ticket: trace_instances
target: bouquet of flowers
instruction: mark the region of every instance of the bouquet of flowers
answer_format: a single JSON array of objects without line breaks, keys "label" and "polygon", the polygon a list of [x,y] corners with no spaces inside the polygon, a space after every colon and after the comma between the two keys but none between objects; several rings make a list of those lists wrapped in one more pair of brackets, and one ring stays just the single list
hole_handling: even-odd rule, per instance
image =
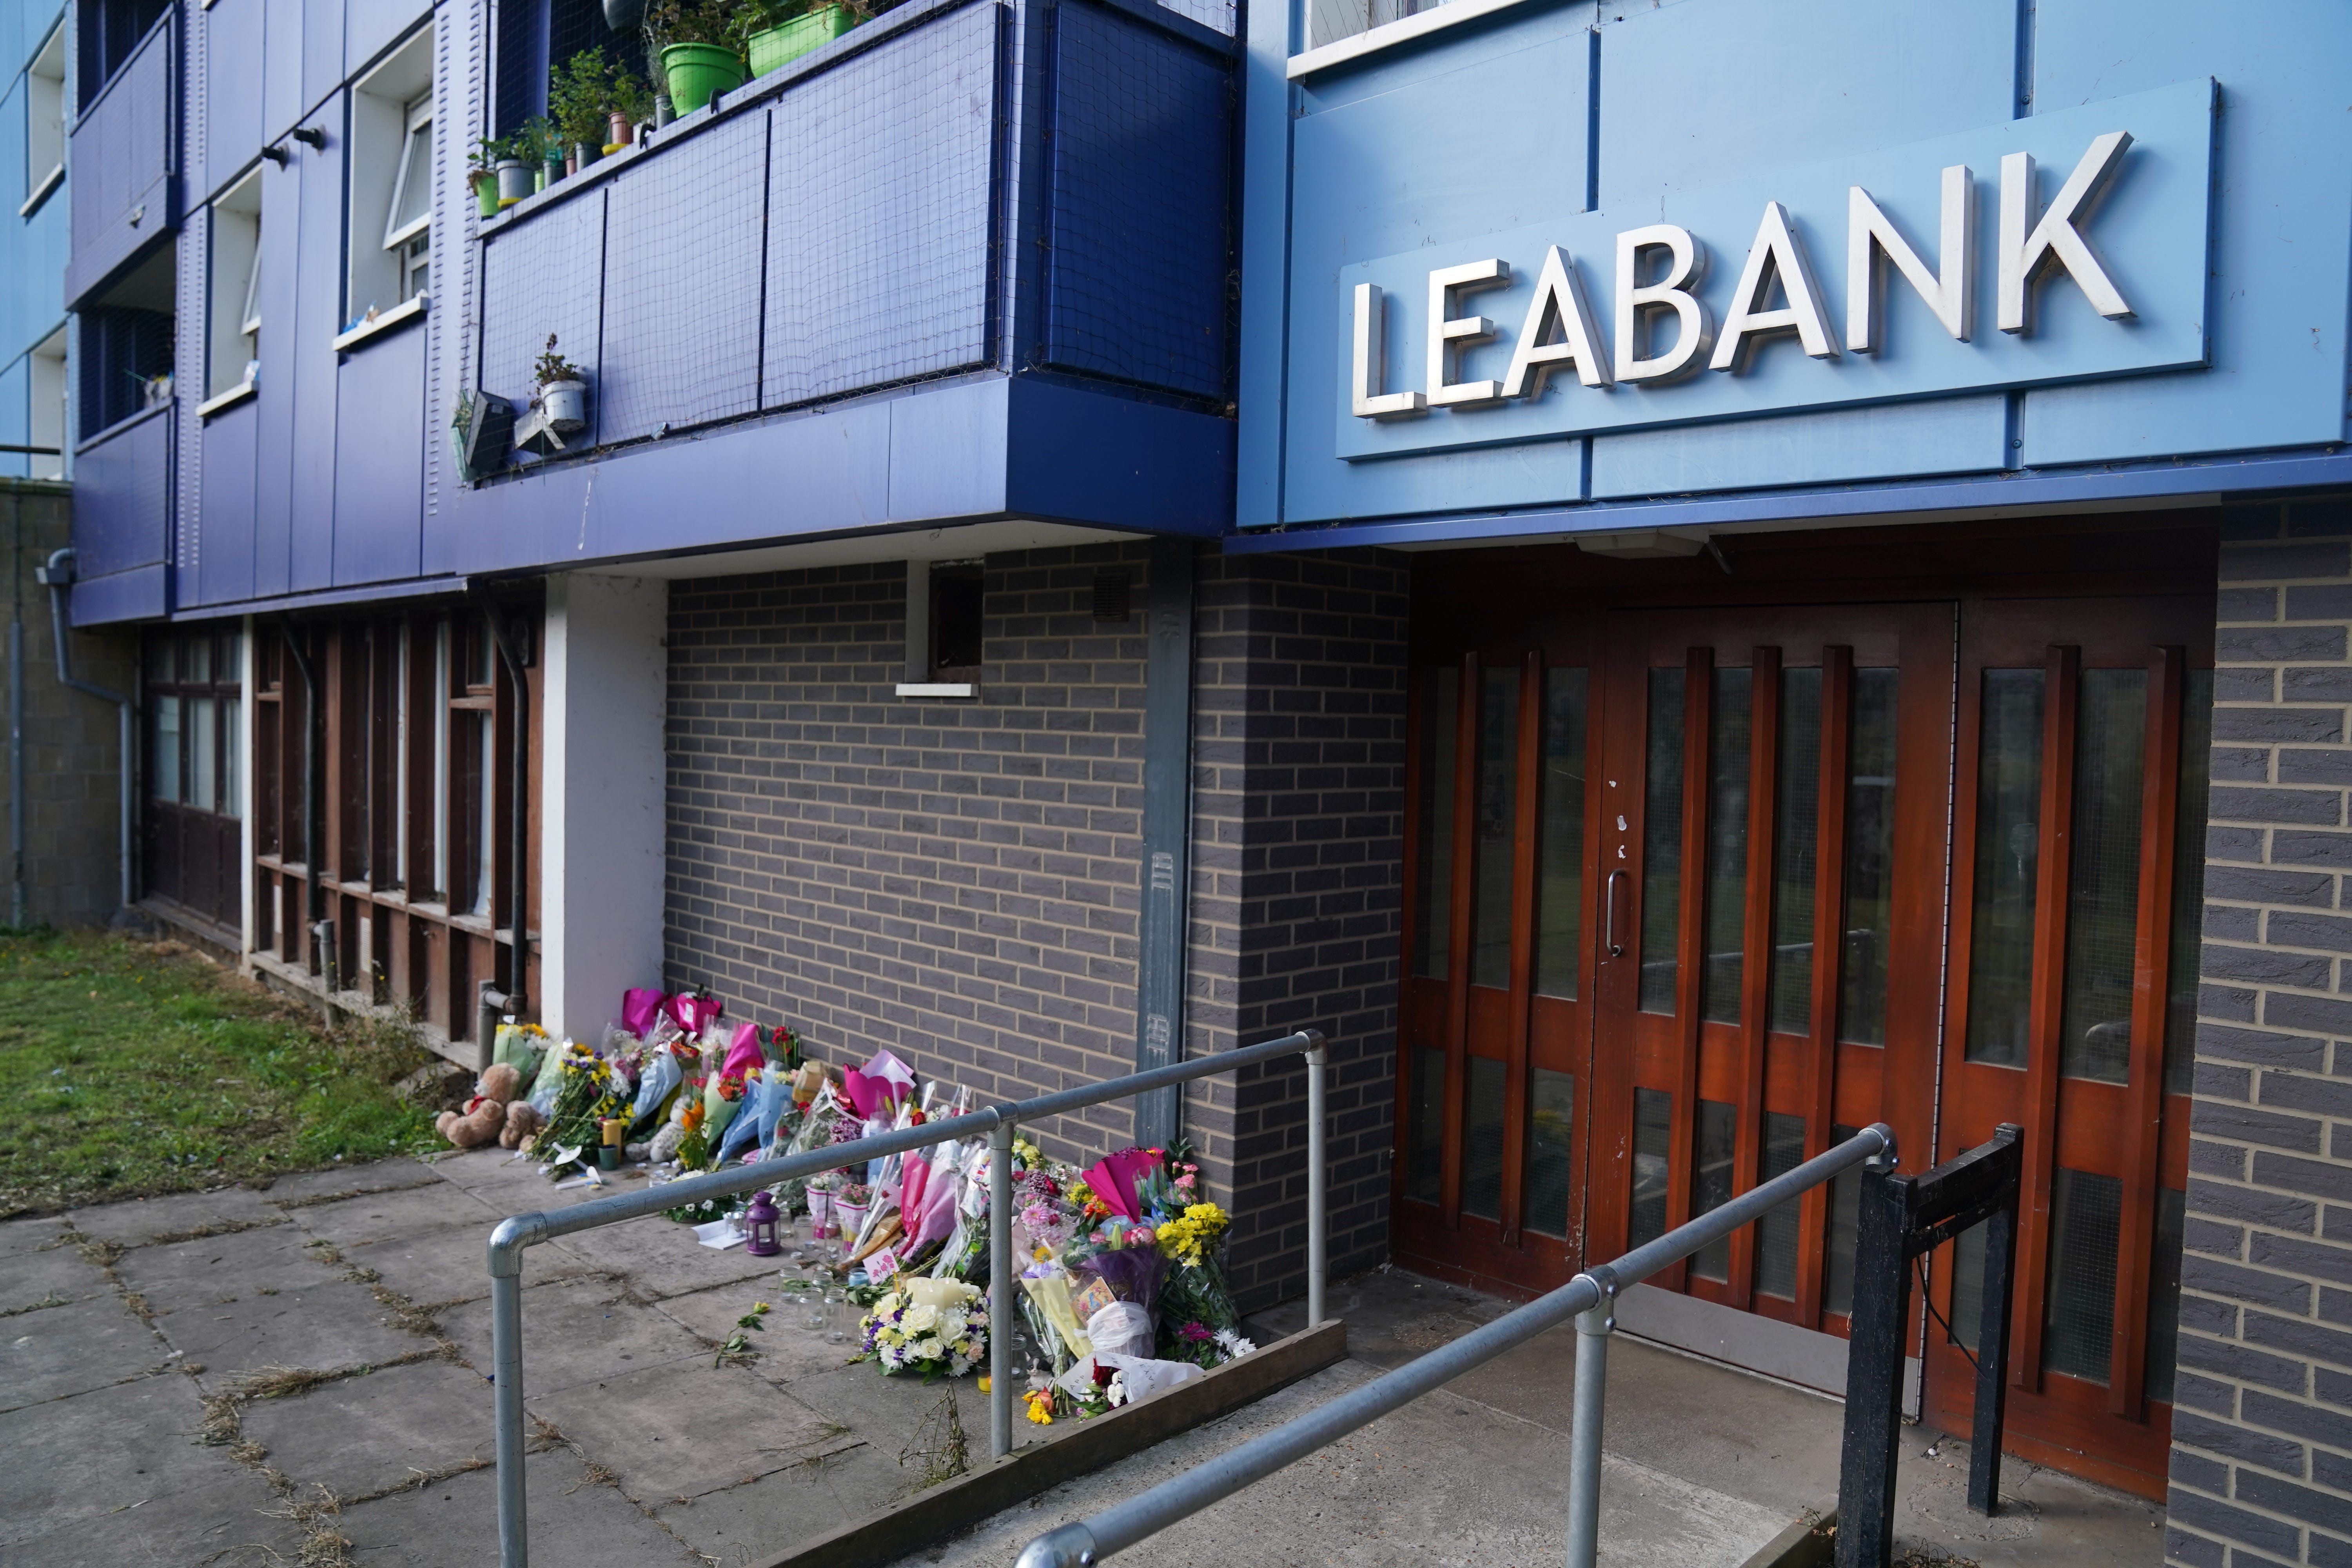
[{"label": "bouquet of flowers", "polygon": [[546,1173],[560,1177],[579,1162],[580,1152],[601,1143],[603,1119],[620,1115],[628,1104],[628,1086],[614,1074],[610,1065],[587,1047],[568,1042],[558,1057],[561,1079],[548,1121],[530,1147],[533,1154],[553,1155]]},{"label": "bouquet of flowers", "polygon": [[927,1382],[939,1375],[961,1376],[973,1370],[987,1354],[988,1315],[985,1296],[976,1288],[960,1281],[917,1278],[880,1296],[862,1323],[862,1353],[874,1359],[886,1375],[918,1371]]},{"label": "bouquet of flowers", "polygon": [[1206,1366],[1219,1363],[1199,1360],[1199,1340],[1183,1338],[1187,1326],[1207,1329],[1212,1337],[1223,1332],[1238,1336],[1239,1318],[1220,1258],[1222,1240],[1231,1223],[1227,1215],[1215,1204],[1195,1202],[1155,1227],[1156,1242],[1161,1256],[1171,1264],[1160,1299],[1160,1336],[1162,1359],[1193,1360]]}]

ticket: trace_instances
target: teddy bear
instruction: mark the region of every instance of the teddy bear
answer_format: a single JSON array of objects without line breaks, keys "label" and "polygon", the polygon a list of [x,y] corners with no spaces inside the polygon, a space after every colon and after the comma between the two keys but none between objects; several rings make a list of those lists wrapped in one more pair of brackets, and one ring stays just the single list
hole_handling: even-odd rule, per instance
[{"label": "teddy bear", "polygon": [[544,1124],[536,1109],[527,1100],[517,1100],[508,1104],[499,1141],[500,1146],[507,1149],[519,1149],[537,1134]]},{"label": "teddy bear", "polygon": [[[509,1121],[509,1103],[521,1087],[518,1070],[511,1064],[495,1063],[482,1074],[478,1092],[461,1110],[444,1111],[436,1121],[436,1131],[457,1148],[475,1148],[498,1139]],[[536,1125],[535,1112],[530,1121]]]}]

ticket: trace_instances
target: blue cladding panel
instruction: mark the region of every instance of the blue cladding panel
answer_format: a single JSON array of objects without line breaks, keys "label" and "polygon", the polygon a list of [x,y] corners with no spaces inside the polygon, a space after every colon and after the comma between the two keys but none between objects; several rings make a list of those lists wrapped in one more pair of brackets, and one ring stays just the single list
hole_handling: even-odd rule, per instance
[{"label": "blue cladding panel", "polygon": [[169,558],[169,503],[173,412],[168,407],[140,419],[77,455],[72,532],[79,572],[99,576],[163,563]]},{"label": "blue cladding panel", "polygon": [[171,209],[173,72],[176,57],[173,23],[159,27],[85,112],[70,136],[68,190],[72,216],[72,251],[67,279],[67,295],[75,301],[173,226],[177,216]]},{"label": "blue cladding panel", "polygon": [[421,570],[425,330],[420,322],[374,341],[343,358],[338,377],[337,406],[366,415],[340,420],[336,429],[333,577],[338,586],[417,575]]},{"label": "blue cladding panel", "polygon": [[1023,377],[1013,384],[1006,455],[1005,508],[1024,516],[1117,523],[1200,535],[1219,534],[1230,522],[1232,511],[1232,454],[1235,423],[1223,417]]},{"label": "blue cladding panel", "polygon": [[429,0],[348,0],[345,15],[343,47],[345,73],[355,74],[416,24],[427,18],[432,9]]},{"label": "blue cladding panel", "polygon": [[1226,63],[1094,5],[1072,2],[1057,7],[1051,258],[1045,361],[1057,366],[1211,397],[1223,396],[1226,384],[1230,79]]},{"label": "blue cladding panel", "polygon": [[[339,132],[323,150],[299,157],[299,253],[291,321],[281,310],[278,319],[294,334],[293,419],[289,505],[291,585],[297,592],[333,585],[337,360],[331,342],[339,318],[343,284],[341,173],[343,145]],[[340,99],[318,109],[313,120],[338,128],[343,123]]]},{"label": "blue cladding panel", "polygon": [[[339,86],[343,79],[343,0],[303,0],[301,47],[302,70],[302,101],[305,107],[315,104]],[[342,122],[339,113],[333,120],[320,121],[339,127]],[[270,46],[273,50],[279,46],[273,39]]]},{"label": "blue cladding panel", "polygon": [[1010,384],[1002,377],[987,377],[956,388],[922,391],[887,402],[890,419],[889,512],[892,521],[956,517],[1005,510],[1006,450]]},{"label": "blue cladding panel", "polygon": [[912,30],[793,88],[773,114],[763,406],[776,407],[988,362],[991,154],[997,108],[998,5],[976,3]]},{"label": "blue cladding panel", "polygon": [[2029,393],[2021,423],[2025,462],[2055,464],[2334,441],[2345,436],[2347,271],[2352,271],[2352,139],[2346,134],[2345,63],[2352,58],[2352,10],[2336,0],[2277,0],[2231,22],[2202,5],[2038,0],[2034,101],[2042,111],[2105,100],[2186,76],[2215,76],[2221,93],[2210,331],[2214,359],[2209,371]]},{"label": "blue cladding panel", "polygon": [[[533,365],[551,332],[558,337],[560,353],[591,374],[592,394],[601,394],[600,292],[603,271],[605,195],[602,192],[559,205],[492,239],[485,248],[483,267],[483,325],[478,385],[523,407],[534,387]],[[592,395],[592,416],[602,395]]]},{"label": "blue cladding panel", "polygon": [[[29,444],[29,369],[27,361],[20,357],[0,371],[0,444]],[[0,454],[0,476],[21,477],[29,472],[30,458],[21,454]]]},{"label": "blue cladding panel", "polygon": [[180,584],[183,599],[191,604],[226,604],[252,596],[254,589],[255,479],[259,404],[250,399],[204,422],[200,437],[202,479],[194,569]]},{"label": "blue cladding panel", "polygon": [[304,58],[302,45],[304,0],[261,0],[265,9],[265,47],[262,58],[263,78],[263,137],[272,141],[292,128],[306,105],[302,77]]},{"label": "blue cladding panel", "polygon": [[715,126],[629,171],[612,184],[605,237],[604,336],[601,375],[595,384],[598,439],[618,442],[753,411],[759,405],[761,216],[766,176],[768,116],[754,112]]},{"label": "blue cladding panel", "polygon": [[210,8],[194,13],[194,26],[204,29],[205,72],[203,166],[195,172],[194,190],[209,195],[257,154],[262,142],[263,21],[266,0],[215,0]]},{"label": "blue cladding panel", "polygon": [[1591,494],[1602,499],[1751,487],[1827,483],[1907,476],[1994,470],[2004,467],[2008,437],[2006,397],[1999,394],[1877,405],[1821,414],[1761,418],[1594,437]]},{"label": "blue cladding panel", "polygon": [[80,579],[72,590],[68,611],[68,622],[77,627],[163,616],[169,609],[170,566],[159,563],[99,577]]},{"label": "blue cladding panel", "polygon": [[[1600,205],[1606,208],[1670,189],[1720,184],[1745,175],[1959,132],[2011,118],[2017,10],[2011,3],[1955,4],[1952,0],[1779,0],[1762,6],[1741,0],[1695,0],[1633,14],[1601,29]],[[1516,97],[1499,101],[1514,116],[1549,113],[1541,100]],[[2156,87],[2197,71],[2147,81]],[[2214,31],[2210,15],[2198,32]]]}]

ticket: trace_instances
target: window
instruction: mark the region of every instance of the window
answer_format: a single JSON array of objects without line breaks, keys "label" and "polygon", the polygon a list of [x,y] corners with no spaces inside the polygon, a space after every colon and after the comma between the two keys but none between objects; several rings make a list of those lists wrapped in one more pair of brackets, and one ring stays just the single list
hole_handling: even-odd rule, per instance
[{"label": "window", "polygon": [[29,362],[30,394],[29,445],[47,450],[29,455],[26,471],[32,478],[61,479],[66,477],[64,455],[68,438],[67,356],[68,331],[62,326],[32,350]]},{"label": "window", "polygon": [[26,191],[19,216],[29,216],[63,179],[65,154],[65,33],[61,25],[53,29],[28,68],[26,82]]},{"label": "window", "polygon": [[359,84],[350,98],[348,272],[342,331],[350,331],[429,292],[434,153],[432,27],[427,25]]},{"label": "window", "polygon": [[982,561],[931,563],[917,561],[908,563],[906,673],[896,692],[901,697],[974,697],[982,665],[984,571]]},{"label": "window", "polygon": [[212,205],[211,255],[205,398],[215,399],[251,385],[257,373],[261,320],[259,238],[262,216],[263,170],[257,168]]},{"label": "window", "polygon": [[169,0],[88,0],[77,7],[80,28],[78,54],[79,101],[85,106],[94,102],[100,91],[125,66],[152,29],[172,9]]},{"label": "window", "polygon": [[241,854],[245,744],[242,694],[244,648],[241,632],[232,625],[149,635],[145,648],[146,790],[144,878],[148,893],[175,901],[225,925],[242,919],[242,889],[236,863]]},{"label": "window", "polygon": [[118,424],[171,403],[173,398],[176,247],[160,246],[130,274],[77,313],[79,412],[78,436],[92,439]]},{"label": "window", "polygon": [[384,249],[392,253],[400,270],[400,298],[412,299],[426,291],[429,281],[431,204],[432,110],[429,94],[408,106],[408,127],[383,237]]}]

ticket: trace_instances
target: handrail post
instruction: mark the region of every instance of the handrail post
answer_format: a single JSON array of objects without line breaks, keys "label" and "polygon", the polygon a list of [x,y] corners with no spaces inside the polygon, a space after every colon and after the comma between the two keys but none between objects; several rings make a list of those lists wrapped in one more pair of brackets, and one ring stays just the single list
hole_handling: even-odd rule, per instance
[{"label": "handrail post", "polygon": [[488,1249],[492,1319],[494,1409],[500,1558],[502,1568],[529,1568],[520,1300],[522,1251],[528,1226],[509,1217],[495,1229]]},{"label": "handrail post", "polygon": [[1327,1320],[1325,1294],[1328,1273],[1328,1172],[1326,1084],[1328,1054],[1327,1039],[1319,1031],[1307,1030],[1311,1043],[1305,1052],[1307,1068],[1307,1327],[1313,1329]]},{"label": "handrail post", "polygon": [[1578,1335],[1571,1422],[1566,1568],[1594,1568],[1597,1554],[1607,1363],[1611,1338],[1615,1325],[1612,1304],[1617,1287],[1610,1271],[1605,1268],[1587,1274],[1601,1290],[1598,1303],[1574,1319]]},{"label": "handrail post", "polygon": [[1013,1143],[1015,1125],[1008,1117],[991,1131],[989,1229],[991,1268],[990,1332],[990,1437],[992,1460],[1003,1458],[1013,1451],[1013,1370],[1012,1340],[1017,1310],[1014,1292],[1020,1288],[1013,1272],[1011,1224]]}]

